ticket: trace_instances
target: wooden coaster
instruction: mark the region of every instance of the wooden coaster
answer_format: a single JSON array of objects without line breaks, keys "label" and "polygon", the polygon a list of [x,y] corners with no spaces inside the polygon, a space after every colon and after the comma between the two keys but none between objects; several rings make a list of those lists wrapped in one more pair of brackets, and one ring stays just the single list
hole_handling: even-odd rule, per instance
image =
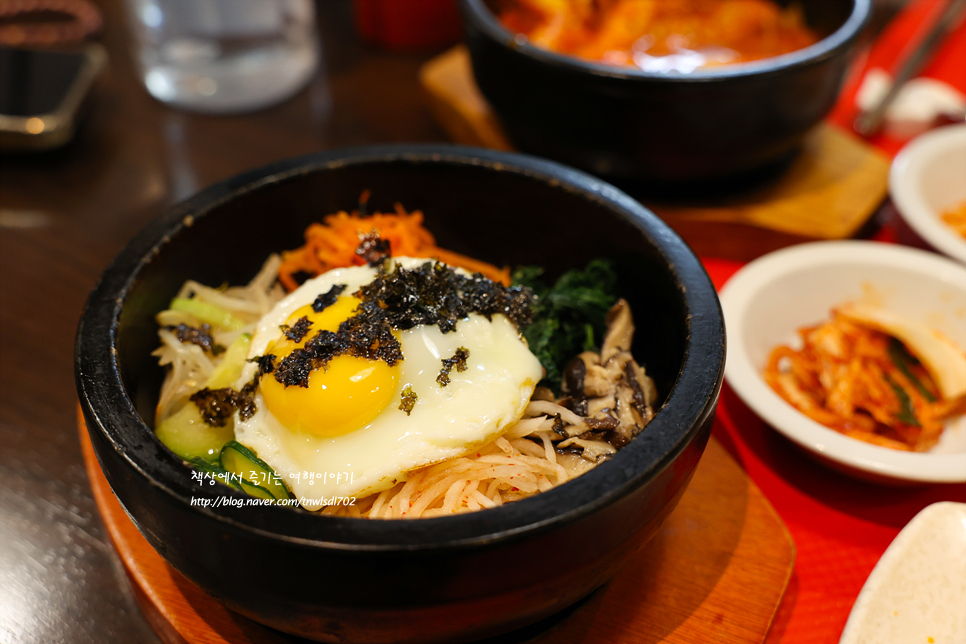
[{"label": "wooden coaster", "polygon": [[[887,197],[889,162],[887,155],[858,138],[828,124],[823,124],[813,130],[789,168],[775,181],[764,187],[710,203],[676,205],[644,203],[673,226],[673,221],[727,223],[755,226],[808,238],[837,239],[851,237],[870,217]],[[508,150],[512,148],[496,117],[475,83],[468,52],[461,44],[427,62],[421,70],[420,81],[428,96],[430,105],[439,123],[456,143]]]},{"label": "wooden coaster", "polygon": [[[789,582],[796,552],[788,531],[762,494],[716,440],[712,439],[683,498],[657,534],[617,577],[563,617],[552,618],[536,626],[492,640],[487,644],[653,644],[660,643],[701,644],[712,641],[724,644],[762,644]],[[306,641],[271,630],[232,612],[168,566],[137,530],[110,489],[97,461],[82,417],[79,422],[82,451],[97,506],[136,590],[146,616],[167,644],[293,644]]]}]

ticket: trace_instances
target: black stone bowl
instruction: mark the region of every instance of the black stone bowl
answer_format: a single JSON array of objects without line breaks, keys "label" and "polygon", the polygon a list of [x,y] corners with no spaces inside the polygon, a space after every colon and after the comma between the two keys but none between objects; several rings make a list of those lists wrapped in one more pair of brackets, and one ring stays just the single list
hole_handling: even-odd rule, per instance
[{"label": "black stone bowl", "polygon": [[[722,316],[714,288],[691,250],[658,218],[611,185],[572,169],[526,156],[450,146],[370,147],[317,154],[276,163],[223,182],[180,204],[147,227],[114,260],[91,295],[79,325],[76,349],[76,383],[96,455],[115,493],[144,536],[172,566],[236,612],[283,631],[329,642],[460,642],[508,631],[560,611],[607,581],[655,532],[683,494],[706,444],[722,380],[725,346]],[[618,262],[621,292],[632,304],[638,328],[633,353],[655,379],[664,403],[645,431],[609,461],[575,480],[543,494],[498,508],[445,518],[391,521],[321,517],[294,508],[233,506],[244,496],[226,487],[192,482],[191,469],[157,440],[150,427],[163,373],[150,354],[157,345],[155,317],[187,278],[214,285],[247,283],[270,253],[300,246],[305,226],[338,209],[352,209],[364,189],[372,190],[371,207],[386,210],[396,201],[423,212],[440,245],[502,265],[542,264],[552,277],[602,255]],[[200,499],[223,507],[200,507]]]},{"label": "black stone bowl", "polygon": [[463,23],[476,81],[517,149],[564,162],[619,183],[672,192],[697,185],[716,190],[781,165],[795,152],[806,133],[830,111],[841,89],[855,42],[869,16],[871,0],[806,0],[801,3],[807,22],[823,39],[811,47],[773,58],[687,74],[647,72],[638,69],[610,66],[552,52],[527,43],[526,39],[505,29],[484,0],[460,0]]}]

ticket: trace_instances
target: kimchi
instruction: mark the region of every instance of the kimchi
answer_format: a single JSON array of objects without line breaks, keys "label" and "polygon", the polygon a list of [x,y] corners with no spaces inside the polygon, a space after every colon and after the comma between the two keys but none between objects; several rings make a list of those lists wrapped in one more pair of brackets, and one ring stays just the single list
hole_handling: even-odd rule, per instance
[{"label": "kimchi", "polygon": [[526,36],[533,45],[561,53],[620,66],[630,66],[656,72],[690,72],[699,69],[769,58],[805,48],[818,41],[818,37],[806,24],[800,6],[782,7],[771,0],[490,0],[504,27]]},{"label": "kimchi", "polygon": [[[955,390],[944,393],[931,366],[923,363],[914,350],[894,335],[876,327],[873,316],[859,316],[836,309],[830,321],[797,330],[803,344],[799,350],[785,345],[776,347],[771,353],[764,371],[765,380],[783,399],[813,420],[853,438],[889,448],[919,452],[929,450],[939,441],[946,419],[966,412],[966,396]],[[966,361],[960,351],[954,360]],[[944,346],[954,353],[953,345],[947,342]]]}]

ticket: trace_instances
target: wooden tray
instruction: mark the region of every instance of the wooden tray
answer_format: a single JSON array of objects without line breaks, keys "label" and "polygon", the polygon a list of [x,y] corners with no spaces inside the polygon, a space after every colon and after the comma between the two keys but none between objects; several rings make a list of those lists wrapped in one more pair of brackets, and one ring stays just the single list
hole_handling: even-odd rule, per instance
[{"label": "wooden tray", "polygon": [[[675,219],[685,226],[691,224],[733,224],[758,227],[809,238],[836,239],[850,237],[869,219],[886,197],[890,161],[885,154],[860,139],[833,126],[822,124],[810,134],[791,166],[776,181],[750,191],[709,202],[670,205],[645,201],[646,205],[676,228]],[[461,44],[427,62],[421,70],[420,80],[437,120],[456,143],[508,150],[512,148],[496,117],[475,83],[467,49]]]},{"label": "wooden tray", "polygon": [[[680,504],[652,540],[616,578],[573,609],[530,628],[491,640],[487,644],[649,644],[664,643],[687,644],[762,644],[789,581],[796,552],[788,531],[762,494],[716,440],[712,439]],[[305,641],[274,631],[231,612],[168,566],[137,530],[110,489],[96,459],[83,419],[79,420],[81,446],[94,497],[108,531],[134,585],[145,614],[165,643],[176,644],[293,644]]]}]

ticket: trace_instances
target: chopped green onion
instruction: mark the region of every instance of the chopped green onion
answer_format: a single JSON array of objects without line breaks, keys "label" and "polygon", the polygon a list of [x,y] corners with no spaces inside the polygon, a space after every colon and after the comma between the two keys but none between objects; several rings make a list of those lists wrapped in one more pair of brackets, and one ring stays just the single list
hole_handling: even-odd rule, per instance
[{"label": "chopped green onion", "polygon": [[896,414],[896,419],[901,422],[912,427],[920,427],[921,425],[916,417],[908,394],[899,384],[895,382],[886,374],[885,379],[893,390],[897,397],[900,405],[900,409],[898,414]]},{"label": "chopped green onion", "polygon": [[917,361],[900,341],[895,338],[891,338],[888,349],[888,353],[892,361],[895,365],[920,393],[924,398],[930,402],[935,402],[936,398],[913,373],[911,369],[913,363]]},{"label": "chopped green onion", "polygon": [[273,499],[287,499],[291,498],[290,494],[280,478],[270,466],[262,460],[252,451],[244,445],[232,440],[225,444],[221,451],[220,464],[226,471],[233,473],[242,478],[244,483],[248,483],[268,492]]}]

